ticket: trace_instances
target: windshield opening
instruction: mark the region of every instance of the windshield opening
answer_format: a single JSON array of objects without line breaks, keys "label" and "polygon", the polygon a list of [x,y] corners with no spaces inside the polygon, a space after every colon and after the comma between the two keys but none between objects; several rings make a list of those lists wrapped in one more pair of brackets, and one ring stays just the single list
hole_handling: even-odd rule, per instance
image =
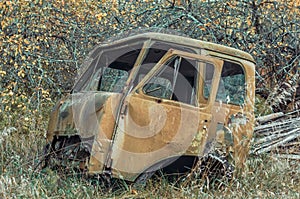
[{"label": "windshield opening", "polygon": [[96,91],[117,92],[121,92],[124,87],[126,82],[140,52],[142,48],[144,42],[140,42],[130,45],[125,45],[112,48],[107,48],[102,50],[98,54],[93,60],[89,62],[90,65],[87,70],[77,83],[74,88],[75,92],[82,91]]}]

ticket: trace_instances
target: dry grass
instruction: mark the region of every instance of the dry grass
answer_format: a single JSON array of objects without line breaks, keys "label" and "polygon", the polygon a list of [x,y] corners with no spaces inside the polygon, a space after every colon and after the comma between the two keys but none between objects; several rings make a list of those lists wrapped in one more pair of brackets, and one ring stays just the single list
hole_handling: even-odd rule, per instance
[{"label": "dry grass", "polygon": [[44,133],[37,131],[33,131],[25,134],[14,129],[4,132],[4,128],[0,128],[1,143],[0,148],[0,198],[101,198],[170,198],[272,198],[300,198],[300,166],[299,162],[273,158],[269,155],[259,156],[251,156],[247,162],[247,167],[243,173],[230,182],[224,181],[222,186],[218,187],[213,185],[209,186],[203,181],[196,179],[189,179],[177,184],[170,182],[163,178],[151,179],[145,187],[135,190],[121,182],[119,188],[109,189],[103,187],[101,181],[96,178],[88,178],[75,172],[61,173],[47,169],[43,171],[38,171],[34,168],[38,161],[39,152],[44,144]]}]

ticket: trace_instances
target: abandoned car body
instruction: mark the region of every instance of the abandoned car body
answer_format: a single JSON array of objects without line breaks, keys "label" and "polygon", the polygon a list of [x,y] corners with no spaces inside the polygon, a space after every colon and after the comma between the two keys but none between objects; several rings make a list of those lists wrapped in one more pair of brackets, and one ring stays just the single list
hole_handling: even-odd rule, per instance
[{"label": "abandoned car body", "polygon": [[70,159],[78,161],[81,168],[85,168],[90,174],[108,174],[112,177],[133,181],[146,174],[151,174],[158,169],[167,168],[176,172],[181,172],[194,166],[200,158],[216,152],[224,157],[236,167],[242,168],[249,149],[249,143],[253,133],[254,113],[255,65],[253,58],[247,53],[221,45],[197,40],[181,36],[150,32],[127,37],[119,40],[109,41],[98,46],[89,54],[83,65],[84,69],[71,92],[56,104],[51,114],[47,134],[49,155],[47,162],[55,155],[59,160]]}]

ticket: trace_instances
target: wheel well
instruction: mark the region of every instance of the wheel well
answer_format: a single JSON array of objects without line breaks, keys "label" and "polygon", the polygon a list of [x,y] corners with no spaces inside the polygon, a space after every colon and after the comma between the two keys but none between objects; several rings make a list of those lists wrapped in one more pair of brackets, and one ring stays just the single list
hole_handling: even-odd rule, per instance
[{"label": "wheel well", "polygon": [[197,156],[180,156],[174,161],[173,162],[162,169],[161,170],[163,174],[178,175],[184,174],[191,171],[196,165],[199,159]]},{"label": "wheel well", "polygon": [[199,159],[199,157],[195,156],[176,156],[178,157],[173,157],[162,160],[159,162],[153,165],[141,173],[140,174],[135,180],[136,182],[143,181],[144,181],[149,178],[153,175],[155,174],[162,175],[160,174],[173,175],[181,175],[191,171],[196,165]]}]

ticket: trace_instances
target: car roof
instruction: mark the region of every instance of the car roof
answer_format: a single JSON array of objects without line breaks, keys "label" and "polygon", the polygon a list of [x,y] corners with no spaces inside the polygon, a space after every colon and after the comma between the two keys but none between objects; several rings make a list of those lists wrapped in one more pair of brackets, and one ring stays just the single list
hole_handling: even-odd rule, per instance
[{"label": "car roof", "polygon": [[222,45],[195,39],[190,38],[185,36],[181,36],[174,34],[170,34],[155,32],[146,32],[142,33],[135,33],[131,35],[122,35],[122,37],[111,38],[95,46],[93,50],[89,53],[85,60],[82,64],[78,72],[79,76],[75,79],[75,86],[81,78],[84,73],[89,69],[90,63],[105,51],[114,48],[118,48],[119,46],[130,45],[135,43],[142,44],[146,41],[155,41],[163,43],[168,43],[172,48],[172,44],[177,47],[179,46],[183,48],[192,48],[201,50],[205,50],[210,54],[209,52],[215,52],[226,55],[249,61],[255,63],[254,59],[249,53],[233,48]]},{"label": "car roof", "polygon": [[116,45],[121,45],[124,43],[132,43],[141,40],[139,41],[143,42],[150,39],[150,40],[154,40],[164,42],[173,43],[177,45],[180,45],[184,47],[191,47],[220,53],[246,60],[255,63],[254,59],[253,58],[249,53],[230,47],[210,42],[208,42],[187,37],[173,34],[160,33],[154,32],[148,32],[144,33],[137,33],[133,35],[125,37],[125,38],[110,39],[98,45],[97,45],[95,49],[104,48],[109,48]]}]

